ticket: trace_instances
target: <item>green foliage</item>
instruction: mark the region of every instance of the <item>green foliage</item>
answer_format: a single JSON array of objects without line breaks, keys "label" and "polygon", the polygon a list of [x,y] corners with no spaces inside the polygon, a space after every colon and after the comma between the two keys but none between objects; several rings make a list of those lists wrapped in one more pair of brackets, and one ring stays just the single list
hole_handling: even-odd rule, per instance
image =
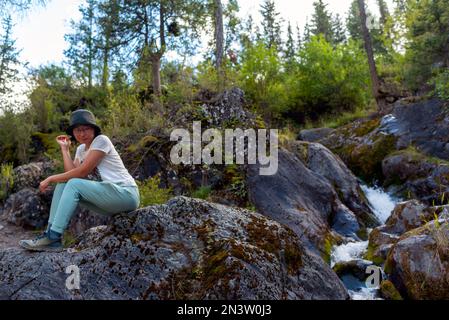
[{"label": "green foliage", "polygon": [[449,68],[449,40],[447,35],[449,34],[449,7],[446,0],[412,0],[407,2],[406,25],[408,29],[408,42],[406,54],[407,65],[406,76],[406,82],[410,89],[417,90],[421,88],[431,78],[433,73],[439,73],[441,68]]},{"label": "green foliage", "polygon": [[318,0],[313,3],[314,8],[314,12],[312,16],[312,20],[311,31],[313,35],[317,36],[322,35],[329,43],[333,43],[334,35],[332,23],[332,16],[329,12],[327,8],[327,4],[325,4],[322,0]]},{"label": "green foliage", "polygon": [[435,87],[435,92],[438,97],[445,100],[449,100],[449,69],[447,69],[435,76],[432,80]]},{"label": "green foliage", "polygon": [[108,107],[105,113],[99,121],[105,133],[113,137],[121,137],[137,133],[144,133],[151,129],[161,130],[164,131],[168,129],[167,124],[163,117],[159,113],[152,111],[152,104],[143,105],[138,95],[134,94],[130,90],[126,90],[111,94],[108,99]]},{"label": "green foliage", "polygon": [[223,81],[221,83],[219,76],[215,67],[211,61],[207,60],[197,65],[197,73],[196,78],[197,86],[203,89],[205,89],[211,92],[218,92],[221,85],[223,89],[228,89],[236,85],[238,81],[239,74],[232,62],[228,59],[224,59],[222,66]]},{"label": "green foliage", "polygon": [[243,55],[240,73],[240,82],[246,94],[263,113],[276,114],[284,110],[287,100],[287,89],[283,80],[282,67],[282,60],[278,57],[277,50],[273,47],[268,49],[262,41],[258,41],[257,43],[247,48],[242,54]]},{"label": "green foliage", "polygon": [[160,177],[161,176],[157,175],[148,179],[143,182],[137,181],[139,187],[140,195],[140,206],[143,207],[156,204],[162,204],[167,202],[171,198],[172,194],[172,189],[159,188],[160,182]]},{"label": "green foliage", "polygon": [[21,163],[25,163],[28,161],[30,152],[29,148],[31,140],[31,134],[33,126],[32,116],[29,110],[19,113],[15,113],[10,110],[5,110],[2,116],[0,114],[0,163],[5,162],[11,162],[17,165]]},{"label": "green foliage", "polygon": [[300,61],[297,68],[288,81],[288,92],[292,92],[289,102],[291,111],[303,113],[308,118],[315,120],[320,116],[326,114],[335,114],[345,111],[351,111],[366,106],[371,98],[369,89],[370,81],[365,55],[356,42],[350,41],[346,44],[337,45],[334,49],[322,36],[312,37],[299,53]]},{"label": "green foliage", "polygon": [[209,196],[211,192],[211,187],[209,186],[202,186],[196,190],[192,193],[191,197],[195,198],[204,199],[208,199]]},{"label": "green foliage", "polygon": [[267,48],[276,48],[281,49],[282,45],[281,32],[281,24],[279,14],[276,10],[275,6],[275,2],[272,0],[265,0],[260,6],[260,12],[262,16],[263,40]]},{"label": "green foliage", "polygon": [[[19,60],[18,58],[19,52],[16,48],[15,42],[12,38],[12,33],[13,25],[12,21],[11,16],[6,16],[1,23],[2,25],[0,31],[0,95],[10,92],[13,82],[17,80]],[[2,18],[0,15],[0,19]]]},{"label": "green foliage", "polygon": [[12,164],[1,164],[0,167],[0,202],[4,201],[8,196],[13,187],[14,183],[13,166]]}]

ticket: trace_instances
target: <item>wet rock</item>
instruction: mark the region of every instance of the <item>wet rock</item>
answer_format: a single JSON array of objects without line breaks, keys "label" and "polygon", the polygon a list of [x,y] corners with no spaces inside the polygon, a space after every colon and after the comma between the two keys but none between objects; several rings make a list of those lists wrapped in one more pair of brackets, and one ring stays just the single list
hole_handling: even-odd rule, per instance
[{"label": "wet rock", "polygon": [[324,252],[326,238],[331,231],[327,221],[330,220],[337,195],[328,181],[318,174],[308,169],[300,159],[293,153],[284,149],[279,149],[279,158],[277,174],[270,176],[259,175],[259,165],[248,165],[247,181],[249,196],[257,211],[289,227],[311,247],[315,247]]},{"label": "wet rock", "polygon": [[368,267],[374,265],[371,261],[360,259],[348,261],[336,263],[333,267],[334,272],[341,278],[346,275],[351,275],[355,277],[361,281],[365,281],[368,276],[367,269]]},{"label": "wet rock", "polygon": [[[79,243],[69,251],[58,254],[50,253],[31,253],[18,249],[0,250],[0,299],[349,299],[346,289],[332,270],[317,256],[305,248],[298,237],[289,229],[256,213],[184,197],[176,197],[164,205],[152,206],[119,216],[111,226],[96,227],[83,234]],[[67,277],[65,270],[70,265],[78,266],[80,271],[80,289],[68,291],[65,285]]]},{"label": "wet rock", "polygon": [[[361,227],[375,226],[379,224],[367,205],[362,193],[358,193],[360,188],[356,179],[338,158],[334,156],[325,148],[319,145],[302,142],[295,142],[286,149],[279,149],[279,164],[277,174],[270,176],[259,175],[258,165],[248,165],[247,180],[250,199],[259,212],[279,222],[287,225],[297,234],[323,253],[327,253],[331,246],[332,239],[338,239],[330,228],[335,224],[336,230],[342,235],[352,235],[358,231],[357,224]],[[348,210],[353,208],[357,210],[351,214]],[[355,222],[353,215],[357,218]],[[334,170],[334,175],[330,174]]]},{"label": "wet rock", "polygon": [[348,209],[345,205],[341,204],[336,211],[333,218],[331,225],[332,229],[342,235],[346,237],[351,237],[355,239],[358,239],[357,233],[360,231],[360,226],[354,213]]},{"label": "wet rock", "polygon": [[402,235],[400,239],[391,249],[386,262],[385,270],[389,275],[391,281],[404,298],[415,299],[449,299],[449,221],[440,219],[437,221],[432,221],[421,227],[410,231]]},{"label": "wet rock", "polygon": [[[314,172],[319,174],[329,181],[337,193],[340,199],[357,217],[360,224],[364,227],[368,226],[372,227],[379,224],[377,217],[372,213],[367,200],[361,188],[357,179],[354,175],[341,160],[341,159],[321,144],[315,143],[296,142],[295,145],[307,148],[307,158],[303,160],[307,167]],[[304,154],[296,151],[297,155]]]},{"label": "wet rock", "polygon": [[387,226],[382,226],[374,229],[369,235],[369,242],[367,250],[365,257],[368,260],[372,261],[377,265],[381,265],[386,259],[389,251],[392,247],[399,239],[398,235],[387,233]]}]

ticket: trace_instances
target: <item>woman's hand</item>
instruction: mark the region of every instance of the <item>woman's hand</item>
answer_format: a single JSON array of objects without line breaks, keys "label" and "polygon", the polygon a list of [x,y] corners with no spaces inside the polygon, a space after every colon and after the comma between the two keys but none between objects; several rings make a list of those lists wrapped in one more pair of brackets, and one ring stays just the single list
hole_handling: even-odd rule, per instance
[{"label": "woman's hand", "polygon": [[70,144],[71,146],[71,141],[69,136],[65,135],[60,135],[56,137],[56,140],[57,142],[63,150],[69,150]]},{"label": "woman's hand", "polygon": [[51,180],[51,176],[47,178],[41,182],[40,183],[39,187],[39,191],[43,193],[49,189],[49,186],[52,181]]}]

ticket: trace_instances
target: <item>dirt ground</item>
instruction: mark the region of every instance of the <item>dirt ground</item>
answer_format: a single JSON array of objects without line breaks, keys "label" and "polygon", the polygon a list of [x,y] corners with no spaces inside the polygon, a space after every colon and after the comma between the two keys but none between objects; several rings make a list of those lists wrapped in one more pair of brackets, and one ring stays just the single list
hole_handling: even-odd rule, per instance
[{"label": "dirt ground", "polygon": [[15,247],[15,248],[19,247],[18,242],[23,239],[31,239],[36,237],[38,235],[34,232],[25,230],[23,228],[15,226],[9,223],[3,219],[0,219],[0,248],[8,248]]}]

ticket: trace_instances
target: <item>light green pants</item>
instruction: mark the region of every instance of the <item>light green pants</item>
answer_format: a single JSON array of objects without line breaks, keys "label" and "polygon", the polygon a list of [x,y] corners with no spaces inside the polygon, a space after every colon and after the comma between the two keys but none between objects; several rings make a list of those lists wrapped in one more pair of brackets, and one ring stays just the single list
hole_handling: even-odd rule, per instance
[{"label": "light green pants", "polygon": [[67,227],[78,205],[86,208],[94,212],[104,215],[113,215],[119,213],[132,211],[138,208],[140,200],[138,188],[133,186],[123,186],[109,182],[101,182],[77,178],[73,178],[65,183],[58,183],[54,191],[50,211],[49,224],[52,230],[62,234]]}]

